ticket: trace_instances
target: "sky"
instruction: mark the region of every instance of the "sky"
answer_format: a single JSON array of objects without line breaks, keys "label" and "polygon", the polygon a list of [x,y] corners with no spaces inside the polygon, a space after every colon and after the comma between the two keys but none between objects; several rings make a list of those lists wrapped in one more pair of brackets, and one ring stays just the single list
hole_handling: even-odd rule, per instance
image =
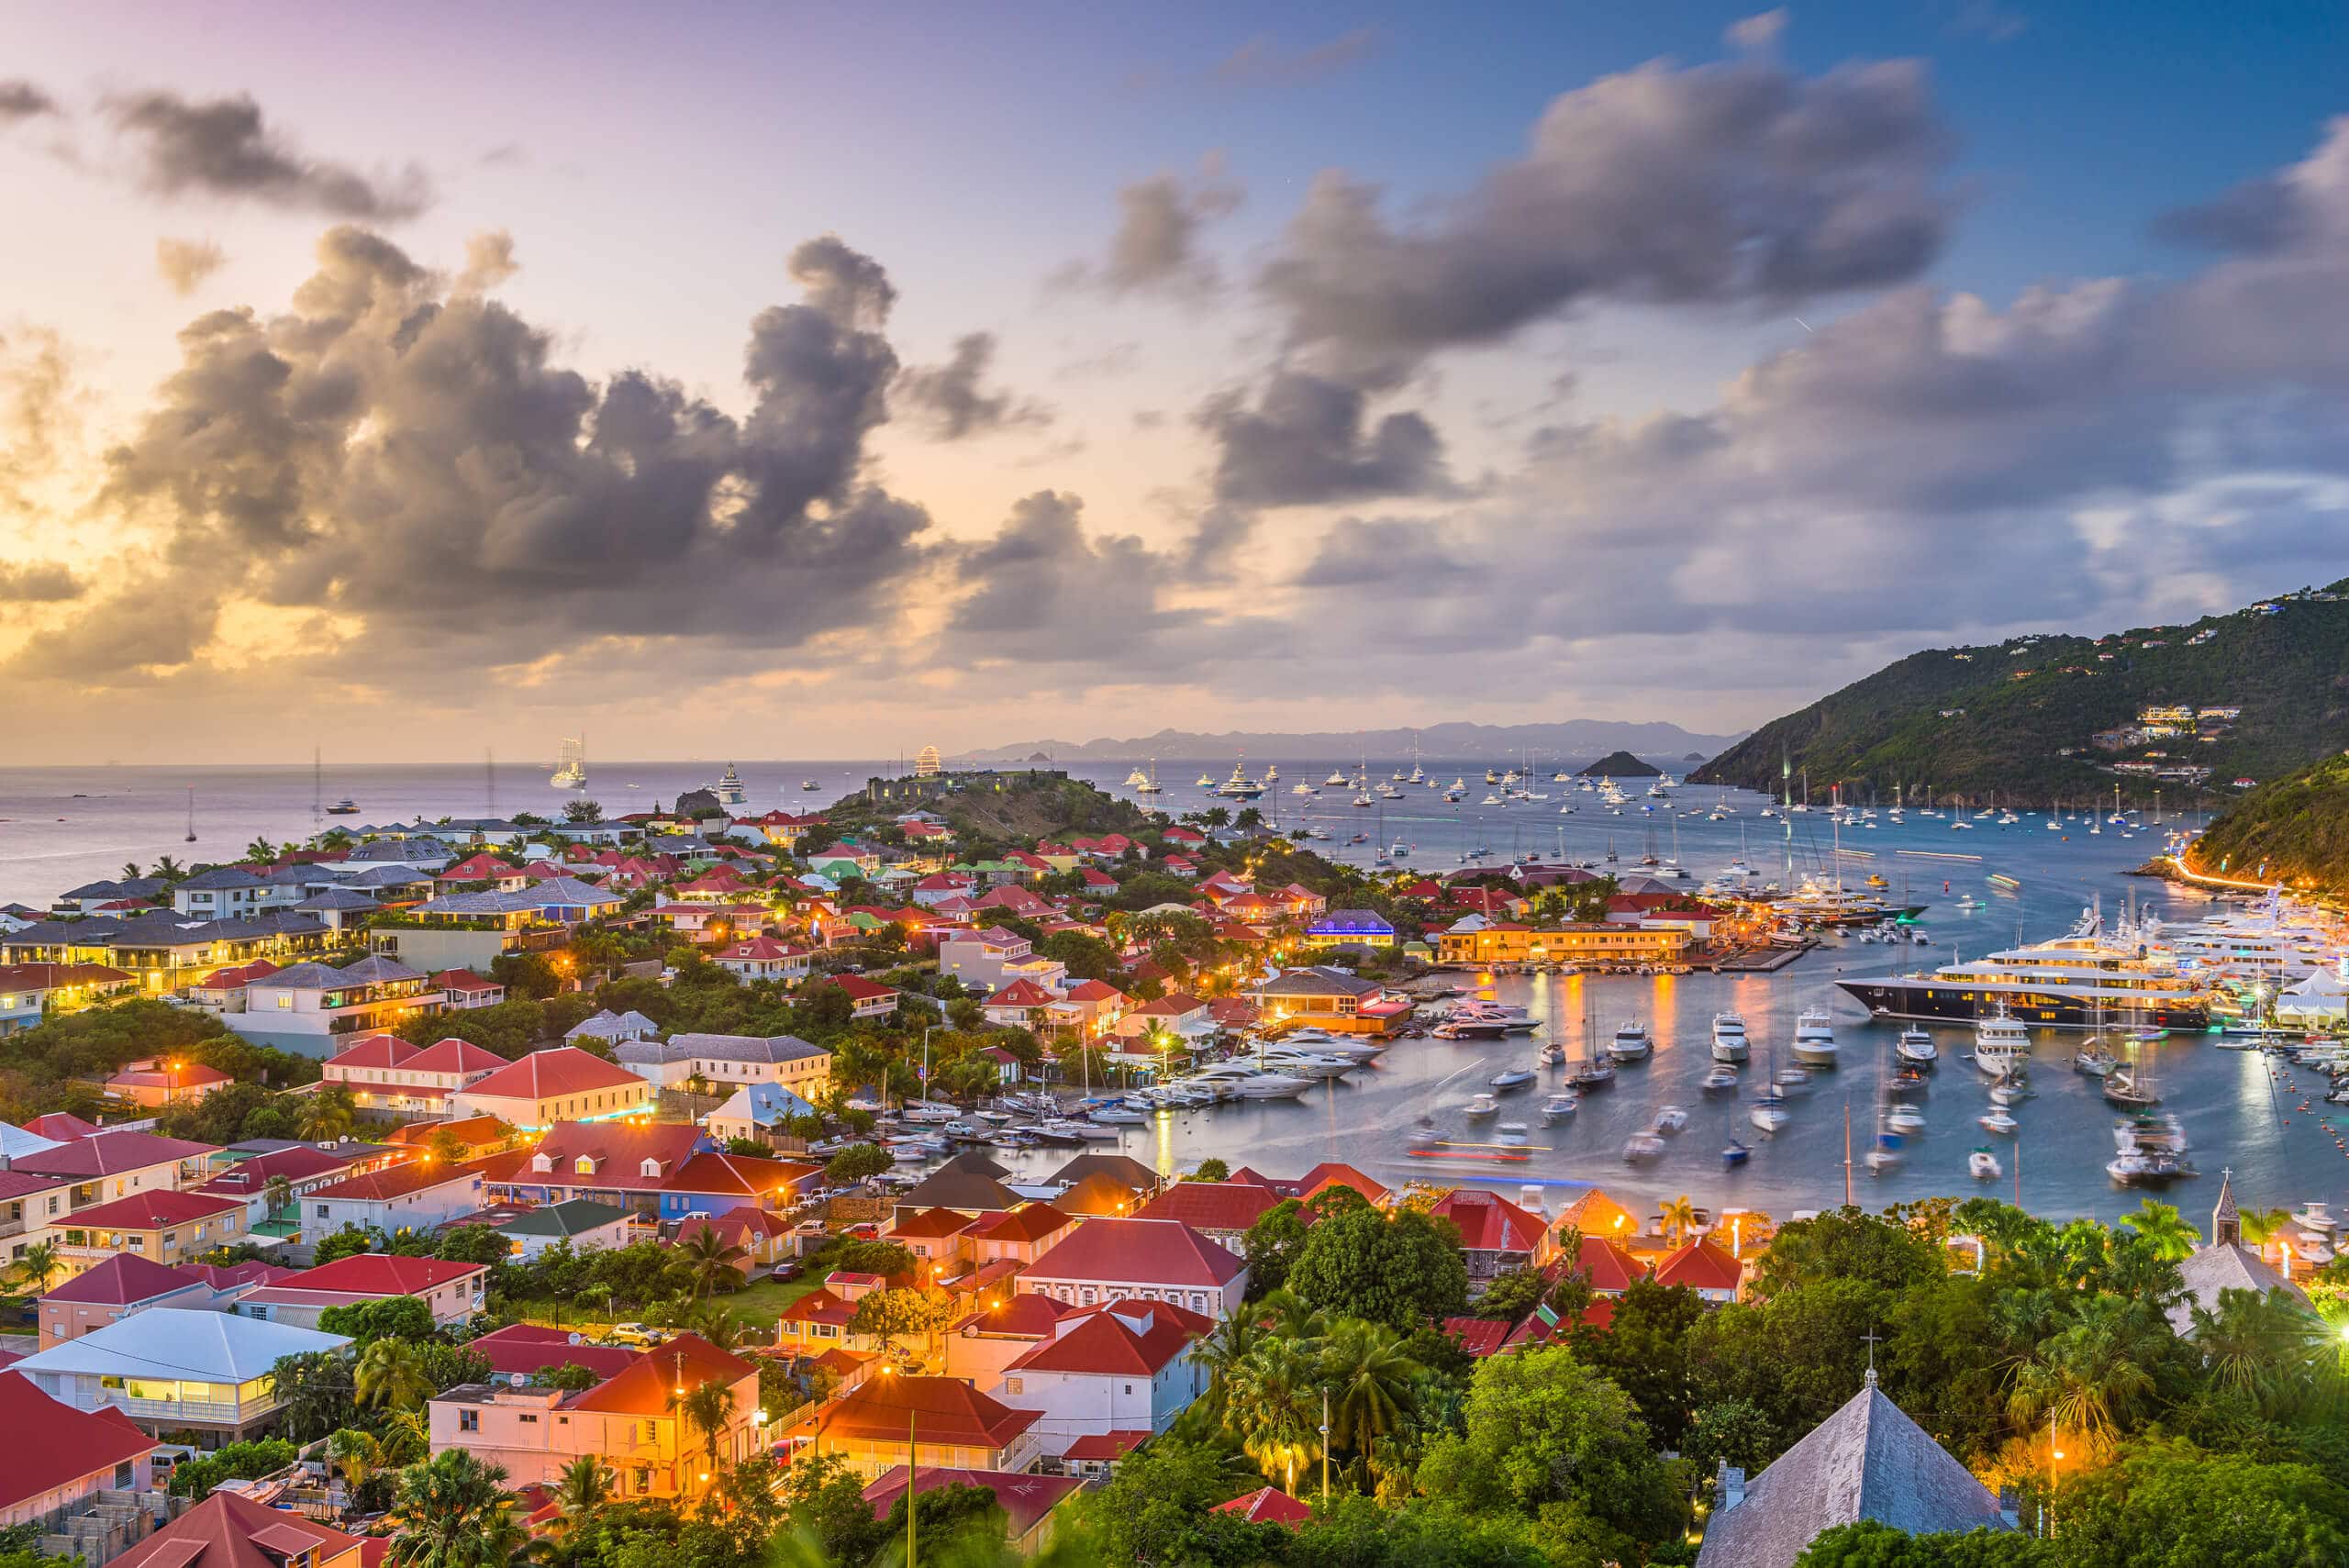
[{"label": "sky", "polygon": [[604,756],[863,756],[1152,732],[1626,718],[1723,734],[1764,722],[1920,647],[2175,622],[2349,571],[2349,7],[1958,0],[1717,6],[643,6],[1,5],[0,687],[11,762],[277,762],[547,755],[584,728]]}]

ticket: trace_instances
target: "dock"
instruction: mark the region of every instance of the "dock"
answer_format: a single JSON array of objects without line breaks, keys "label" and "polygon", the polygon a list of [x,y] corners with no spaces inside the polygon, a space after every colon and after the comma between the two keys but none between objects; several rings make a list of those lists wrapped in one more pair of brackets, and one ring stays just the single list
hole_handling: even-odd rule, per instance
[{"label": "dock", "polygon": [[1815,939],[1806,939],[1800,946],[1789,948],[1775,947],[1740,950],[1697,966],[1708,972],[1744,974],[1770,974],[1781,971],[1819,945]]}]

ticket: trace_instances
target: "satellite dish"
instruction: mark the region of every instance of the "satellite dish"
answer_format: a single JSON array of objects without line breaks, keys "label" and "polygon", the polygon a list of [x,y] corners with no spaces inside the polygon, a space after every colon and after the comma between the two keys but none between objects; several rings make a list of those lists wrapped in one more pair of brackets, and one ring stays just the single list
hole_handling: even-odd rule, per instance
[{"label": "satellite dish", "polygon": [[567,1343],[573,1346],[577,1346],[585,1342],[584,1336],[578,1332],[573,1331],[568,1335]]},{"label": "satellite dish", "polygon": [[509,1374],[509,1381],[512,1386],[518,1388],[528,1387],[529,1380],[529,1374],[518,1372]]}]

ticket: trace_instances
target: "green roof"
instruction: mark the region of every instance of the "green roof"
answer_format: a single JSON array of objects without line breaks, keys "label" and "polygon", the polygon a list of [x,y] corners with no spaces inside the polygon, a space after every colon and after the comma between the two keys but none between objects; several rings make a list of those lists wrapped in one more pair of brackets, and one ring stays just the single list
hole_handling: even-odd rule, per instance
[{"label": "green roof", "polygon": [[629,1210],[585,1199],[572,1199],[531,1209],[496,1227],[501,1234],[568,1238],[629,1218]]}]

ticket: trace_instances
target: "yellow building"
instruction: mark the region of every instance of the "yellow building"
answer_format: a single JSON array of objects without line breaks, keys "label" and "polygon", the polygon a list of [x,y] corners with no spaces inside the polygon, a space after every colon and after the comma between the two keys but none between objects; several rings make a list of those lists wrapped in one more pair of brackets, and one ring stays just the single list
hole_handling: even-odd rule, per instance
[{"label": "yellow building", "polygon": [[1660,963],[1680,962],[1694,940],[1689,930],[1677,927],[1647,927],[1611,923],[1575,923],[1539,929],[1506,921],[1464,930],[1447,930],[1437,934],[1438,959],[1444,963],[1467,964],[1566,962],[1584,963]]}]

